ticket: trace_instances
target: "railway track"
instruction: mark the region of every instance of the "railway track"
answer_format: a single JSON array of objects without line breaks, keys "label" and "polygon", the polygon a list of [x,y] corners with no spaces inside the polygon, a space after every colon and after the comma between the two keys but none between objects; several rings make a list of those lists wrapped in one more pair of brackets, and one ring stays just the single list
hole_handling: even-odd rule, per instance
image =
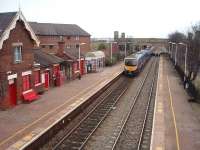
[{"label": "railway track", "polygon": [[[128,87],[132,80],[123,77],[119,79],[118,78],[117,82],[112,85],[110,89],[105,91],[101,96],[97,98],[98,104],[93,107],[89,112],[85,113],[83,111],[84,115],[84,116],[79,123],[76,123],[74,127],[70,130],[62,131],[61,136],[55,140],[54,140],[53,144],[46,144],[48,145],[40,148],[42,150],[51,149],[55,150],[68,149],[83,149],[90,138],[96,130],[101,124],[108,115],[115,107],[116,103],[120,100],[121,96],[125,93]],[[132,107],[132,110],[135,106],[136,108],[137,101],[141,95],[142,91],[144,88],[147,83],[145,82],[150,80],[152,80],[148,78],[153,74],[153,69],[149,69],[150,71],[146,74],[144,79],[142,80],[137,92],[136,96],[134,98],[134,103]],[[113,143],[110,149],[118,149],[118,145],[120,140],[120,137],[122,137],[122,131],[124,132],[125,125],[128,119],[125,120],[123,127],[119,125],[116,129],[116,134],[114,135],[118,135],[115,140],[114,145]],[[144,120],[143,122],[143,127],[141,123],[140,123],[145,132],[143,132],[144,134],[141,134],[140,139],[138,143],[141,145],[148,142],[144,142],[144,139],[147,139],[142,136],[143,135],[146,133],[149,134],[145,131],[149,131],[145,122]],[[152,67],[156,68],[156,62],[152,63],[149,68],[153,68]],[[149,98],[149,105],[152,105],[151,100],[151,98]],[[148,110],[144,112],[146,112],[146,118],[150,118],[147,115]],[[152,91],[154,90],[151,87]],[[146,91],[148,91],[147,88]],[[144,147],[146,146],[141,146]]]},{"label": "railway track", "polygon": [[105,96],[103,98],[102,102],[98,105],[93,108],[87,115],[87,116],[83,118],[81,122],[78,124],[68,133],[53,147],[53,150],[70,149],[82,149],[82,148],[92,134],[98,127],[101,123],[106,117],[113,108],[114,106],[127,89],[130,82],[128,78],[122,77],[125,79],[121,81],[116,88],[112,90]]},{"label": "railway track", "polygon": [[[156,75],[153,80],[150,91],[151,92],[150,95],[149,100],[146,111],[145,118],[143,124],[142,133],[141,131],[140,139],[138,143],[138,148],[136,149],[141,150],[148,150],[150,149],[151,139],[152,130],[153,122],[154,111],[155,99],[156,91],[156,87],[155,83],[157,82],[157,75]],[[156,74],[158,74],[158,68],[156,71]]]},{"label": "railway track", "polygon": [[156,76],[158,66],[158,58],[156,58],[157,60],[155,60],[153,68],[154,69],[150,68],[149,72],[146,74],[145,78],[141,84],[141,85],[135,97],[134,98],[134,102],[130,111],[124,120],[119,132],[118,136],[116,137],[115,142],[112,147],[111,149],[127,150],[131,149],[132,150],[149,149],[150,145],[151,130],[152,126],[154,103],[153,96],[155,89],[155,88],[154,84],[157,78],[157,74]]}]

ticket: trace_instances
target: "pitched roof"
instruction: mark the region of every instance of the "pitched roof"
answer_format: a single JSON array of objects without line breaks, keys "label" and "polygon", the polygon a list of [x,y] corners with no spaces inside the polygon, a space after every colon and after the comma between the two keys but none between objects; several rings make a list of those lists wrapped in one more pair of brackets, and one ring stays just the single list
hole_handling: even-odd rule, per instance
[{"label": "pitched roof", "polygon": [[0,37],[2,34],[9,25],[14,18],[17,13],[18,12],[8,12],[4,13],[0,13]]},{"label": "pitched roof", "polygon": [[64,62],[64,61],[63,59],[52,54],[47,53],[39,49],[38,50],[34,50],[34,61],[38,63],[43,67],[48,67],[54,64],[58,64]]},{"label": "pitched roof", "polygon": [[92,52],[88,52],[84,55],[87,57],[92,57],[101,58],[105,57],[105,53],[102,51],[90,51]]},{"label": "pitched roof", "polygon": [[16,24],[18,20],[21,20],[24,24],[25,27],[28,32],[29,30],[29,33],[31,37],[35,42],[37,45],[38,47],[40,42],[30,26],[23,15],[21,11],[17,11],[19,12],[14,12],[0,13],[0,49],[2,49],[4,41],[9,38],[10,34],[10,31],[16,27]]},{"label": "pitched roof", "polygon": [[[79,59],[79,49],[77,48],[69,48],[71,49],[67,48],[66,48],[64,52],[64,53],[70,57],[72,58],[70,59],[75,59],[73,60]],[[83,53],[80,53],[80,56],[83,57],[84,57]]]},{"label": "pitched roof", "polygon": [[33,22],[29,22],[29,23],[33,29],[36,35],[47,35],[64,36],[89,36],[91,35],[77,25],[75,24],[62,24],[46,23],[41,23]]}]

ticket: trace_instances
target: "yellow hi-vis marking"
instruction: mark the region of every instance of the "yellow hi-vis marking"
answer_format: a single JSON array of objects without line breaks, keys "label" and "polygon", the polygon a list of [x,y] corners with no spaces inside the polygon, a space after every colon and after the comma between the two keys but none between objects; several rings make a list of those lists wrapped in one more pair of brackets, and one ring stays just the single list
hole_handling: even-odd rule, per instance
[{"label": "yellow hi-vis marking", "polygon": [[170,98],[170,104],[173,117],[173,119],[175,130],[176,138],[177,150],[180,150],[179,139],[177,127],[176,122],[176,118],[174,110],[172,97],[170,87],[168,76],[167,74],[167,77],[168,87]]}]

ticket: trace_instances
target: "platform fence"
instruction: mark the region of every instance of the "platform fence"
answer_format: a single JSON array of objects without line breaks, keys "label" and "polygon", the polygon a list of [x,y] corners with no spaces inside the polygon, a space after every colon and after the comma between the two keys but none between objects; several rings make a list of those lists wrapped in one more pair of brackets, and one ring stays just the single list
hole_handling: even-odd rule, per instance
[{"label": "platform fence", "polygon": [[[177,54],[176,52],[176,48],[174,45],[172,48],[171,46],[171,51],[169,51],[168,55],[172,63],[177,71],[179,75],[183,85],[187,92],[192,98],[193,99],[199,102],[200,102],[200,90],[195,83],[195,82],[199,82],[195,80],[193,81],[190,80],[187,74],[186,75],[185,72],[185,51],[183,46],[179,46],[179,48],[177,48]],[[197,63],[199,62],[194,62],[194,60],[192,60],[192,56],[187,56],[187,65],[186,63],[187,68],[191,67],[191,63]],[[200,72],[199,70],[197,76],[199,76],[200,78]],[[186,71],[187,71],[186,73],[189,71],[187,69]]]}]

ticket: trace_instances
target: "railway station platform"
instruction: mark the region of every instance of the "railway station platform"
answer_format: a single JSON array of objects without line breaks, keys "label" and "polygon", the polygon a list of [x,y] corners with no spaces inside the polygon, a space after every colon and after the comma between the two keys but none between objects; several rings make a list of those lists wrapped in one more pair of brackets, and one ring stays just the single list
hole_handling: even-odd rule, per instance
[{"label": "railway station platform", "polygon": [[4,111],[0,111],[0,150],[8,149],[13,150],[22,149],[28,144],[39,136],[56,123],[59,119],[73,111],[77,107],[102,88],[120,74],[122,73],[123,69],[122,62],[111,67],[107,67],[101,72],[97,73],[93,73],[85,75],[79,80],[74,80],[61,86],[62,87],[53,88],[42,95],[40,99],[29,104],[21,104],[12,109]]},{"label": "railway station platform", "polygon": [[161,56],[159,68],[158,80],[157,85],[157,89],[155,106],[154,115],[154,120],[152,132],[151,145],[151,150],[200,150],[200,122],[198,114],[192,105],[193,105],[200,110],[200,105],[196,103],[187,102],[190,98],[185,90],[184,91],[183,85],[174,67],[167,57]]}]

